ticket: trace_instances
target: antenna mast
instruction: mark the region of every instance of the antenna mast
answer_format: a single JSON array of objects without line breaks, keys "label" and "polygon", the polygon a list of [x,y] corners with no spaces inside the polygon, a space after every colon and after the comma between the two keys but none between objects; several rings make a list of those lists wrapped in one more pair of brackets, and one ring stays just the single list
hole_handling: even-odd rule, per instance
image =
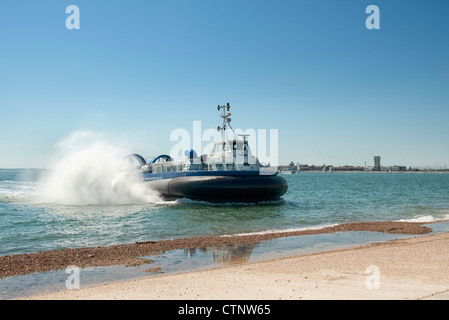
[{"label": "antenna mast", "polygon": [[220,111],[221,109],[221,113],[220,117],[223,119],[222,126],[218,126],[216,130],[221,131],[222,139],[223,140],[225,140],[225,132],[227,128],[228,125],[230,129],[231,129],[235,136],[235,133],[230,123],[231,121],[230,115],[231,116],[230,108],[230,104],[228,102],[226,106],[222,106],[218,105],[217,110]]}]

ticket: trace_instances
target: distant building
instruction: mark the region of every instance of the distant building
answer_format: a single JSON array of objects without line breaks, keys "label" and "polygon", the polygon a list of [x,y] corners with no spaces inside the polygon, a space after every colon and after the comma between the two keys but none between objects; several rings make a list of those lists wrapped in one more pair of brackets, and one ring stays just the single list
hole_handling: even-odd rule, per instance
[{"label": "distant building", "polygon": [[390,167],[389,166],[389,171],[405,171],[407,170],[406,166],[401,166],[395,165]]},{"label": "distant building", "polygon": [[345,171],[343,172],[352,171],[364,171],[365,168],[361,166],[352,166],[347,165],[343,166],[339,166],[339,167],[332,166],[332,171]]},{"label": "distant building", "polygon": [[407,171],[407,167],[398,165],[388,166],[381,166],[380,156],[374,156],[374,166],[358,166],[346,165],[342,166],[326,165],[310,165],[297,163],[296,166],[292,161],[287,165],[283,165],[279,166],[279,170],[296,170],[296,172],[315,172],[319,171],[326,172],[334,171],[341,172],[366,172],[370,171],[387,172],[402,172]]},{"label": "distant building", "polygon": [[379,156],[374,156],[374,164],[373,171],[381,171],[381,166],[380,161],[381,157]]}]

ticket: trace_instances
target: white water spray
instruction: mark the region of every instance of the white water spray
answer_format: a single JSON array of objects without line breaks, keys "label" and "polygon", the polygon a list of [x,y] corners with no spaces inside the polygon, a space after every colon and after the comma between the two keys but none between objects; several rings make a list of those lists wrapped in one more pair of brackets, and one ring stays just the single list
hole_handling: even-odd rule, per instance
[{"label": "white water spray", "polygon": [[131,152],[119,146],[117,142],[106,138],[102,135],[85,131],[77,131],[59,143],[58,153],[49,170],[41,180],[43,186],[41,192],[44,201],[54,203],[70,205],[111,205],[155,202],[160,200],[157,194],[144,186],[138,175],[137,171],[130,167],[128,162],[123,158]]}]

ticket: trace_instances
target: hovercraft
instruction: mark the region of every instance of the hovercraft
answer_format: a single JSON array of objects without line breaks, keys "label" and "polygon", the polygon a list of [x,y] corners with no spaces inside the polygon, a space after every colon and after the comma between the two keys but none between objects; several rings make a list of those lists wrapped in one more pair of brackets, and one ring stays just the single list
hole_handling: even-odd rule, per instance
[{"label": "hovercraft", "polygon": [[231,130],[230,108],[229,103],[225,106],[217,106],[224,123],[216,129],[222,133],[222,140],[214,142],[214,148],[210,155],[204,154],[200,156],[192,149],[185,152],[186,157],[185,161],[176,161],[168,155],[161,155],[146,163],[143,157],[137,154],[130,155],[138,161],[138,168],[141,172],[141,178],[150,188],[156,191],[165,199],[187,198],[197,200],[216,202],[259,202],[279,200],[287,192],[288,186],[287,181],[282,177],[278,176],[277,170],[273,170],[268,166],[262,166],[257,158],[251,154],[246,134],[236,135],[231,139],[227,139],[225,131],[229,126]]}]

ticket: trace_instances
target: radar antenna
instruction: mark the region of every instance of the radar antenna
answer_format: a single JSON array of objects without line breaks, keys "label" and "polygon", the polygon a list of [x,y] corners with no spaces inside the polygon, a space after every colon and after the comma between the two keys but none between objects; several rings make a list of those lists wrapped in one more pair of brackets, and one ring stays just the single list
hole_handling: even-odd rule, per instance
[{"label": "radar antenna", "polygon": [[222,106],[218,105],[217,110],[220,111],[221,109],[221,114],[220,116],[223,120],[222,125],[217,127],[217,131],[221,131],[222,139],[223,140],[225,140],[226,130],[229,125],[230,130],[231,129],[235,136],[237,136],[234,131],[231,125],[231,120],[230,116],[231,116],[230,108],[230,104],[228,102],[226,106]]}]

